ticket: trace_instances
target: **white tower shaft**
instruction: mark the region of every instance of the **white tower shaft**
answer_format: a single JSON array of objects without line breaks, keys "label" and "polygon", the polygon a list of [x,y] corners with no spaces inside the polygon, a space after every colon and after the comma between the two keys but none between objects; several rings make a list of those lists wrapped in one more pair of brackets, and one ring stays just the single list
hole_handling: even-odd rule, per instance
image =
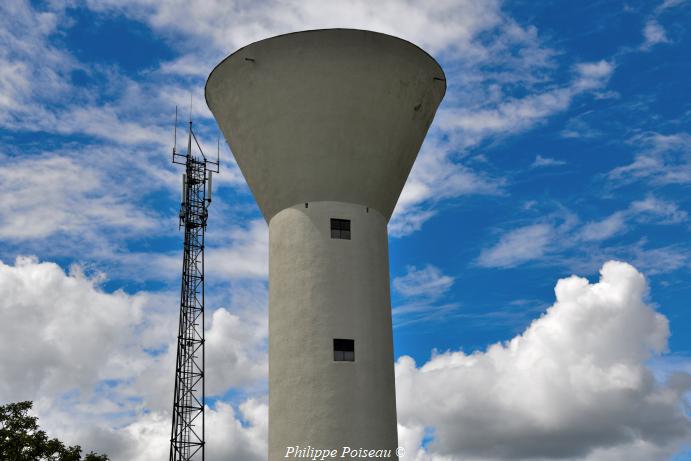
[{"label": "white tower shaft", "polygon": [[[395,450],[397,443],[395,393],[386,219],[378,211],[359,205],[336,202],[310,202],[285,209],[271,219],[270,227],[269,410],[269,460],[282,459],[288,446],[341,449],[345,446],[362,448]],[[353,340],[353,360],[335,360],[334,339]],[[331,219],[350,220],[350,239],[332,238]]]}]

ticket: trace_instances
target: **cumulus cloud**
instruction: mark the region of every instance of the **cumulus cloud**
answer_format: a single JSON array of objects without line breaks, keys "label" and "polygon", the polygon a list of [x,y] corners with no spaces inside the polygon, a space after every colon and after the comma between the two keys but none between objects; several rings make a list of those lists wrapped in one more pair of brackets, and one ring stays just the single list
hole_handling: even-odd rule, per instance
[{"label": "cumulus cloud", "polygon": [[[115,459],[150,460],[167,451],[170,424],[178,299],[174,294],[142,292],[130,295],[120,290],[109,294],[99,287],[105,276],[101,274],[87,276],[77,265],[67,274],[55,263],[41,262],[34,258],[18,258],[14,265],[0,264],[0,314],[4,320],[0,324],[0,364],[0,401],[34,400],[41,422],[51,433],[90,449],[106,451]],[[243,286],[234,286],[231,302],[242,301],[244,309],[238,307],[210,310],[207,322],[207,396],[222,395],[232,388],[242,388],[249,394],[256,388],[261,400],[250,398],[241,403],[239,416],[228,404],[219,404],[209,410],[207,419],[224,425],[213,430],[235,430],[237,437],[229,442],[219,431],[217,442],[218,460],[233,453],[250,453],[263,444],[247,442],[254,438],[263,440],[265,422],[262,384],[267,376],[266,344],[267,326],[264,308],[246,303],[258,295],[241,295]]]},{"label": "cumulus cloud", "polygon": [[247,227],[239,226],[224,229],[225,236],[218,235],[219,239],[224,238],[207,252],[207,266],[210,273],[214,273],[214,277],[237,277],[264,278],[268,277],[268,227],[263,219],[250,221]]},{"label": "cumulus cloud", "polygon": [[33,399],[45,393],[55,395],[73,388],[90,389],[98,380],[121,379],[129,376],[129,362],[135,362],[143,357],[132,340],[133,327],[142,320],[147,300],[144,295],[128,295],[123,292],[107,294],[95,288],[98,279],[88,278],[76,267],[71,274],[66,274],[54,263],[41,263],[31,258],[20,258],[13,267],[0,262],[0,311],[4,320],[0,324],[0,350],[13,352],[4,354],[0,363],[0,374],[4,377],[0,383],[0,394],[3,400]]},{"label": "cumulus cloud", "polygon": [[[125,425],[109,426],[101,424],[86,425],[74,422],[75,408],[43,408],[39,405],[40,420],[42,427],[54,428],[62,440],[72,440],[81,444],[88,443],[87,449],[93,449],[108,454],[113,461],[148,461],[167,458],[170,446],[170,431],[171,425],[170,414],[165,412],[149,412],[139,415],[137,419]],[[265,399],[249,398],[236,407],[219,401],[215,406],[205,408],[206,432],[206,446],[205,459],[212,461],[225,461],[229,459],[235,459],[243,461],[257,461],[266,460],[268,420],[268,407]]]},{"label": "cumulus cloud", "polygon": [[[558,281],[554,305],[517,337],[475,353],[447,352],[435,355],[419,368],[410,357],[401,357],[396,366],[398,407],[402,444],[409,449],[410,459],[433,460],[569,459],[603,461],[630,453],[644,453],[659,459],[674,452],[689,437],[691,426],[683,411],[683,395],[691,389],[691,374],[674,372],[657,382],[646,363],[666,350],[669,329],[667,320],[646,303],[647,287],[644,277],[628,264],[610,261],[602,268],[600,281],[594,284],[576,276]],[[51,433],[89,448],[109,452],[114,459],[147,460],[165,456],[168,448],[170,377],[172,373],[171,343],[166,332],[173,331],[176,311],[163,312],[149,294],[106,293],[98,288],[99,277],[87,277],[76,268],[68,275],[55,264],[24,258],[12,266],[0,264],[0,310],[5,321],[0,326],[0,350],[20,352],[0,356],[0,369],[4,377],[0,392],[1,400],[36,399],[38,413]],[[223,393],[231,386],[247,386],[266,377],[265,322],[220,308],[213,313],[207,334],[209,367],[211,393]],[[219,402],[207,409],[208,458],[213,461],[231,458],[250,460],[265,459],[267,420],[266,398],[260,389],[258,396],[244,399],[237,406]],[[420,269],[410,267],[396,284],[397,289],[415,298],[433,298],[448,289],[453,280],[431,265]],[[168,346],[162,355],[146,351]]]},{"label": "cumulus cloud", "polygon": [[[638,451],[638,459],[663,459],[674,453],[691,435],[691,423],[685,413],[684,393],[691,389],[691,375],[679,373],[659,383],[645,363],[666,350],[669,331],[668,320],[645,302],[648,290],[644,277],[633,267],[625,263],[611,261],[602,266],[599,282],[593,283],[575,276],[560,280],[555,287],[556,302],[520,335],[506,342],[492,345],[486,351],[469,354],[459,351],[438,354],[420,368],[410,357],[401,357],[396,366],[399,424],[403,426],[402,439],[419,445],[411,454],[416,460],[484,460],[539,459],[606,460]],[[433,440],[424,450],[419,444],[427,429],[432,430]]]},{"label": "cumulus cloud", "polygon": [[268,375],[268,360],[266,342],[268,331],[268,318],[266,311],[257,309],[245,313],[242,317],[222,308],[213,312],[210,327],[206,334],[207,346],[207,394],[212,395],[221,395],[230,389],[248,387],[255,385],[265,379]]}]

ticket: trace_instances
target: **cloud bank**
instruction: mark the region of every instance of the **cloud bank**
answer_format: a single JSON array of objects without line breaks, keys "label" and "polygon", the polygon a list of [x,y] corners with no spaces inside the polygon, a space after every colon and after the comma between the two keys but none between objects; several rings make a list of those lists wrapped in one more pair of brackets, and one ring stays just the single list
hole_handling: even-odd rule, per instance
[{"label": "cloud bank", "polygon": [[[669,334],[668,320],[646,303],[647,287],[644,277],[633,267],[625,263],[611,261],[602,266],[599,282],[590,284],[586,279],[574,276],[559,281],[555,287],[556,302],[520,335],[506,342],[492,345],[486,351],[467,354],[461,351],[440,353],[419,368],[410,357],[401,357],[396,366],[397,400],[402,439],[415,460],[466,460],[571,459],[594,460],[614,459],[611,453],[639,453],[630,459],[666,459],[691,437],[691,423],[684,413],[690,408],[683,394],[691,389],[691,375],[680,373],[670,376],[665,383],[658,382],[646,364],[649,359],[665,351]],[[425,433],[433,434],[433,442],[425,449],[418,447]]]},{"label": "cloud bank", "polygon": [[[667,319],[647,303],[648,289],[644,276],[631,266],[617,261],[604,264],[597,284],[575,276],[557,282],[555,303],[520,335],[469,355],[461,351],[438,353],[419,368],[410,357],[402,356],[395,367],[401,442],[414,460],[459,460],[558,459],[602,461],[638,452],[627,459],[665,459],[691,438],[691,423],[685,415],[690,406],[684,395],[691,390],[691,375],[683,371],[670,374],[663,383],[656,379],[647,361],[665,352],[670,332]],[[52,434],[110,454],[113,460],[143,461],[166,455],[168,447],[170,389],[173,363],[171,332],[176,312],[156,307],[166,303],[150,294],[105,293],[98,288],[100,277],[87,277],[77,267],[67,274],[56,265],[22,257],[13,266],[0,263],[0,345],[1,401],[35,399],[37,413]],[[267,413],[265,389],[256,383],[266,380],[265,326],[260,309],[256,316],[220,309],[212,313],[208,330],[209,393],[219,395],[231,389],[256,389],[254,395],[242,397],[233,404],[218,402],[207,410],[209,459],[265,460]],[[432,266],[421,269],[410,268],[396,285],[418,297],[433,287],[447,287],[453,280]]]}]

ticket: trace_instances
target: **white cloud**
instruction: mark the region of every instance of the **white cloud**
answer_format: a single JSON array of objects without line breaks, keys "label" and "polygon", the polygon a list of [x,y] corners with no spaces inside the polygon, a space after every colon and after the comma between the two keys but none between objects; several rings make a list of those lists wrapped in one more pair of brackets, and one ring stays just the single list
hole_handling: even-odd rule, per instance
[{"label": "white cloud", "polygon": [[627,221],[635,220],[642,223],[654,223],[659,225],[684,223],[688,218],[688,214],[684,210],[680,210],[676,203],[666,201],[653,196],[649,196],[642,200],[632,202],[627,209],[615,212],[602,220],[585,223],[579,233],[579,239],[587,241],[596,241],[605,240],[610,238],[625,231],[627,227]]},{"label": "white cloud", "polygon": [[[230,210],[224,209],[210,213],[210,226],[206,233],[205,262],[207,283],[214,285],[242,281],[263,283],[268,277],[268,229],[264,219],[256,219],[239,225],[235,223],[236,218]],[[153,280],[170,282],[179,278],[182,268],[182,248],[169,252],[157,251],[144,252],[128,251],[113,251],[107,247],[102,250],[87,255],[99,261],[99,265],[108,267],[108,275],[114,278],[129,278],[134,272],[139,281]],[[177,223],[171,218],[163,223],[182,246],[183,230],[177,232]]]},{"label": "white cloud", "polygon": [[88,390],[100,380],[131,377],[130,365],[135,370],[145,354],[132,339],[133,327],[141,322],[146,305],[150,302],[145,295],[128,295],[122,292],[107,294],[95,288],[98,279],[89,279],[76,268],[67,276],[58,265],[50,263],[39,263],[36,259],[20,258],[13,267],[0,263],[0,311],[4,320],[0,324],[0,350],[5,351],[0,360],[0,374],[4,377],[0,383],[0,399],[7,400],[33,399],[40,394],[58,395],[73,388]]},{"label": "white cloud", "polygon": [[[81,444],[87,451],[92,449],[109,455],[112,461],[148,461],[167,458],[170,446],[171,415],[166,412],[150,412],[139,415],[135,421],[118,427],[112,427],[100,421],[93,424],[85,424],[75,421],[75,407],[59,409],[52,408],[48,409],[39,408],[40,419],[39,423],[51,433],[59,433],[61,440]],[[228,404],[220,402],[214,406],[205,408],[206,434],[206,448],[205,459],[212,461],[224,461],[230,459],[236,459],[244,461],[259,461],[266,460],[268,419],[268,407],[264,399],[251,398],[242,402],[237,409]]]},{"label": "white cloud", "polygon": [[518,39],[525,40],[528,34],[502,15],[497,0],[485,1],[463,0],[453,2],[415,3],[386,0],[373,4],[364,0],[352,1],[337,1],[326,3],[315,0],[282,2],[269,7],[263,2],[246,3],[241,1],[217,2],[209,1],[190,4],[175,2],[151,2],[136,0],[126,1],[88,1],[89,7],[97,11],[123,12],[136,20],[144,21],[156,30],[166,34],[173,27],[194,43],[212,47],[226,54],[249,43],[271,36],[298,30],[338,27],[363,28],[401,36],[435,53],[445,49],[466,57],[484,57],[486,52],[480,44],[475,42],[477,34],[488,29],[499,27],[505,28]]},{"label": "white cloud", "polygon": [[414,323],[446,319],[452,312],[458,308],[458,303],[440,301],[448,292],[454,283],[454,278],[443,273],[438,267],[429,264],[420,269],[413,266],[408,266],[404,275],[395,277],[392,284],[396,293],[402,297],[402,301],[394,306],[392,310],[393,320],[395,328]]},{"label": "white cloud", "polygon": [[684,267],[691,268],[691,250],[680,245],[672,245],[656,247],[651,248],[646,239],[642,239],[632,244],[621,246],[609,246],[602,250],[602,254],[598,257],[597,253],[592,256],[590,260],[597,260],[601,261],[609,257],[615,256],[619,257],[624,256],[639,268],[648,274],[653,275],[669,273]]},{"label": "white cloud", "polygon": [[444,130],[458,133],[457,138],[464,138],[461,145],[470,146],[477,144],[482,140],[490,135],[515,133],[530,128],[536,123],[555,113],[566,109],[571,101],[572,93],[567,87],[536,94],[532,94],[522,99],[507,99],[494,107],[473,109],[457,108],[442,111],[439,115],[439,125]]},{"label": "white cloud", "polygon": [[671,8],[679,5],[687,1],[688,0],[664,0],[664,1],[658,8],[658,10],[663,10]]},{"label": "white cloud", "polygon": [[[263,219],[252,220],[247,227],[238,227],[224,228],[223,232],[226,236],[226,242],[220,241],[213,247],[208,247],[206,265],[210,273],[214,273],[214,276],[231,277],[268,278],[268,227]],[[220,236],[220,232],[214,235]]]},{"label": "white cloud", "polygon": [[515,229],[503,235],[495,246],[482,251],[478,259],[478,265],[486,267],[509,267],[517,265],[530,260],[537,259],[544,255],[553,240],[555,231],[551,225],[544,223],[525,226]]},{"label": "white cloud", "polygon": [[[508,98],[501,95],[497,98],[482,98],[461,104],[454,100],[439,111],[437,124],[439,132],[431,132],[432,139],[427,140],[403,190],[395,211],[390,229],[393,236],[403,236],[418,230],[426,220],[435,214],[429,210],[436,201],[472,194],[501,194],[506,180],[502,178],[490,178],[471,169],[457,158],[487,139],[493,137],[502,137],[527,130],[551,116],[568,108],[575,97],[585,93],[598,91],[604,88],[614,70],[613,63],[603,60],[590,63],[581,63],[575,66],[573,80],[567,85],[559,87],[550,86],[543,91],[530,91],[527,96],[520,98]],[[469,92],[481,96],[491,85],[485,82]],[[447,141],[441,142],[434,139],[441,134]],[[545,159],[536,166],[546,166]]]},{"label": "white cloud", "polygon": [[642,200],[633,202],[629,209],[632,214],[638,215],[643,219],[648,220],[656,217],[659,218],[658,223],[665,224],[673,224],[685,222],[688,218],[688,213],[680,209],[676,203],[666,201],[653,196],[649,196]]},{"label": "white cloud", "polygon": [[[59,233],[68,234],[79,234],[82,240],[94,238],[101,232],[125,231],[131,234],[153,230],[158,220],[152,212],[137,207],[134,195],[144,193],[146,189],[140,186],[135,190],[115,186],[117,181],[92,165],[98,161],[93,156],[91,162],[79,162],[62,154],[35,155],[13,160],[0,154],[0,160],[5,164],[0,171],[0,194],[11,199],[3,200],[0,206],[0,238],[15,240],[42,239]],[[88,151],[81,154],[88,155]]]},{"label": "white cloud", "polygon": [[505,181],[500,178],[490,178],[455,159],[450,145],[442,145],[429,138],[425,143],[398,200],[393,216],[389,224],[389,233],[393,236],[399,237],[408,235],[420,229],[425,222],[436,214],[432,208],[437,201],[469,195],[497,195],[502,193],[502,189]]},{"label": "white cloud", "polygon": [[680,184],[691,184],[691,134],[683,132],[670,134],[665,134],[650,132],[634,136],[629,142],[635,147],[636,153],[633,162],[627,165],[616,167],[608,173],[610,184],[614,186],[630,184],[635,181],[645,180],[657,185]]},{"label": "white cloud", "polygon": [[266,343],[268,332],[268,316],[266,310],[254,309],[244,313],[242,317],[225,309],[218,309],[212,313],[211,326],[206,334],[207,346],[207,395],[222,395],[227,389],[248,387],[257,384],[268,376],[268,359]]},{"label": "white cloud", "polygon": [[454,282],[454,278],[443,274],[439,268],[432,265],[428,265],[421,269],[411,266],[406,267],[406,274],[393,279],[393,286],[396,291],[402,295],[408,297],[415,297],[436,298],[440,296],[450,289]]},{"label": "white cloud", "polygon": [[601,137],[604,133],[598,129],[594,128],[593,124],[589,122],[588,117],[596,112],[590,111],[585,112],[585,113],[569,119],[564,128],[560,133],[560,135],[566,138],[572,138],[591,139]]},{"label": "white cloud", "polygon": [[[595,285],[577,277],[561,280],[556,287],[557,302],[519,337],[470,355],[459,352],[443,352],[418,369],[409,357],[402,357],[397,364],[397,388],[401,442],[417,460],[530,459],[540,456],[603,461],[640,447],[641,453],[672,453],[689,433],[689,423],[680,410],[681,396],[691,388],[691,376],[671,373],[666,384],[657,384],[645,364],[652,357],[664,351],[669,333],[666,319],[645,304],[647,289],[643,277],[628,264],[611,262],[603,267],[601,281]],[[174,331],[176,309],[156,307],[175,298],[157,299],[150,294],[105,293],[97,287],[99,279],[85,277],[76,269],[67,275],[56,265],[22,258],[14,266],[0,265],[0,309],[5,320],[0,326],[0,351],[22,350],[21,354],[4,353],[0,357],[0,368],[4,378],[0,390],[1,400],[34,399],[42,422],[51,434],[93,450],[108,452],[112,458],[142,461],[164,456],[168,449],[170,377],[172,373],[172,351],[153,356],[143,350],[171,347],[169,331]],[[230,386],[249,386],[266,377],[265,314],[261,309],[248,313],[218,309],[212,314],[208,335],[209,391],[222,393]],[[213,461],[231,458],[251,460],[265,459],[267,418],[266,397],[247,398],[236,408],[221,402],[207,410],[208,458]],[[431,265],[419,270],[411,268],[397,285],[414,298],[432,298],[448,289],[452,280]],[[434,436],[434,441],[426,450],[419,446],[425,436]]]},{"label": "white cloud", "polygon": [[[0,342],[0,401],[34,400],[43,426],[53,435],[72,443],[81,443],[85,448],[109,452],[112,458],[145,461],[167,451],[170,426],[178,298],[171,294],[105,292],[98,286],[105,276],[88,277],[76,266],[67,275],[57,264],[40,262],[33,258],[19,258],[14,266],[0,263]],[[253,294],[237,284],[233,288],[232,307],[209,310],[207,321],[207,395],[221,395],[231,388],[242,388],[251,394],[253,388],[262,393],[267,373],[265,287]],[[244,453],[255,453],[251,459],[259,459],[265,436],[265,403],[249,398],[239,407],[246,424],[240,424],[229,405],[220,404],[206,415],[210,431],[217,431],[209,450],[219,452],[217,459]],[[234,431],[236,438],[228,441],[225,431]],[[253,439],[261,441],[248,444]]]},{"label": "white cloud", "polygon": [[[688,213],[680,208],[678,204],[650,195],[642,200],[634,201],[625,209],[616,211],[601,219],[581,223],[576,215],[564,210],[541,218],[535,223],[526,225],[504,232],[496,243],[482,250],[477,260],[478,265],[485,267],[514,267],[530,261],[540,260],[560,264],[568,261],[572,268],[584,268],[593,269],[592,263],[600,265],[605,258],[618,257],[640,262],[642,268],[649,269],[656,273],[660,272],[661,267],[658,263],[652,268],[650,256],[656,253],[662,254],[671,253],[667,267],[670,271],[684,266],[688,258],[687,252],[668,248],[645,249],[640,245],[631,245],[603,250],[590,246],[629,232],[636,224],[659,225],[672,225],[685,223],[688,219]],[[583,255],[569,258],[565,257],[566,251],[587,249],[587,267],[577,260]]]},{"label": "white cloud", "polygon": [[538,154],[535,159],[533,163],[531,164],[531,168],[550,167],[555,166],[559,166],[567,163],[564,161],[542,156]]},{"label": "white cloud", "polygon": [[[415,3],[387,0],[374,5],[363,0],[346,2],[290,1],[266,7],[265,3],[224,2],[199,2],[193,5],[184,5],[174,2],[133,1],[86,2],[94,11],[122,14],[147,24],[167,38],[171,27],[188,37],[179,41],[177,34],[171,43],[183,53],[172,61],[161,64],[160,73],[200,77],[205,75],[200,67],[208,67],[228,53],[255,40],[298,30],[334,27],[364,28],[395,35],[411,41],[439,57],[453,60],[448,73],[450,85],[462,85],[464,92],[449,92],[445,105],[448,117],[442,109],[437,125],[443,130],[432,132],[403,192],[390,229],[393,236],[406,235],[416,231],[435,214],[434,208],[441,201],[471,194],[497,194],[505,181],[482,174],[460,161],[463,151],[489,136],[508,134],[528,128],[543,119],[566,108],[576,94],[598,89],[605,84],[612,66],[604,61],[576,66],[574,82],[563,88],[550,83],[546,71],[554,67],[552,50],[542,46],[536,28],[520,25],[503,12],[499,1],[462,0],[453,2]],[[506,99],[504,90],[518,86],[525,88],[527,96],[521,99]],[[449,137],[449,142],[434,142]],[[537,83],[545,88],[535,90]],[[207,50],[200,55],[199,48]]]},{"label": "white cloud", "polygon": [[26,115],[36,109],[25,104],[36,97],[54,101],[69,91],[69,73],[78,66],[76,62],[66,53],[54,47],[46,45],[47,39],[60,25],[60,12],[36,12],[24,1],[0,3],[0,88],[0,125],[7,123],[13,114]]},{"label": "white cloud", "polygon": [[415,207],[410,207],[404,211],[396,212],[390,221],[388,227],[388,232],[390,236],[397,237],[402,237],[413,233],[421,229],[424,223],[436,214],[435,210],[425,209],[420,206]]},{"label": "white cloud", "polygon": [[627,213],[619,211],[614,213],[602,220],[593,222],[586,223],[582,228],[580,232],[580,239],[587,241],[598,241],[607,239],[622,231],[624,229],[627,217]]},{"label": "white cloud", "polygon": [[[160,63],[158,70],[139,76],[136,81],[113,68],[85,65],[50,43],[49,37],[70,27],[69,11],[52,4],[48,13],[35,12],[27,3],[18,3],[12,14],[23,20],[6,24],[12,36],[22,36],[21,29],[33,32],[24,38],[27,46],[6,55],[4,69],[22,68],[10,74],[8,92],[14,108],[3,122],[6,127],[23,131],[43,131],[66,135],[83,134],[112,144],[169,146],[168,121],[161,117],[161,107],[172,112],[174,103],[186,106],[189,82],[171,81],[171,77],[200,80],[224,55],[252,41],[296,30],[330,27],[358,27],[400,36],[463,67],[451,66],[448,74],[450,85],[463,85],[463,93],[450,91],[437,123],[441,130],[433,130],[403,192],[390,229],[393,236],[412,234],[434,215],[439,202],[468,194],[499,194],[505,181],[476,171],[460,160],[466,151],[490,136],[502,136],[527,129],[568,106],[577,94],[596,91],[605,85],[613,66],[606,61],[575,65],[573,82],[565,86],[554,85],[549,78],[554,52],[541,44],[536,28],[521,26],[502,11],[500,1],[461,0],[456,2],[416,3],[387,0],[373,5],[367,1],[345,2],[289,1],[268,7],[263,3],[224,2],[198,2],[193,5],[133,0],[123,1],[86,2],[85,6],[100,14],[123,15],[144,23],[162,35],[180,54],[168,62]],[[70,84],[73,69],[86,72],[99,83],[88,91]],[[200,91],[194,91],[194,116],[208,121],[209,117]],[[507,98],[504,93],[520,85],[526,92],[524,98]],[[234,167],[223,181],[244,187]],[[31,79],[34,74],[48,75],[54,87]],[[98,99],[106,84],[110,100],[105,105]],[[168,35],[172,27],[187,38]],[[52,90],[42,93],[34,87],[39,84]],[[47,50],[52,58],[47,60],[37,50]],[[201,81],[191,86],[201,88]]]},{"label": "white cloud", "polygon": [[613,72],[615,67],[612,63],[604,60],[593,62],[586,62],[577,64],[576,67],[577,78],[573,83],[573,91],[581,91],[597,89],[603,86],[609,79]]},{"label": "white cloud", "polygon": [[682,410],[684,393],[691,389],[691,375],[684,374],[659,384],[645,364],[652,357],[665,351],[669,335],[668,320],[645,303],[647,288],[644,277],[628,264],[608,261],[602,268],[600,282],[592,284],[576,276],[560,280],[555,289],[556,303],[520,335],[507,342],[493,345],[481,353],[446,352],[432,357],[430,361],[418,368],[410,357],[401,357],[396,366],[399,424],[403,426],[402,439],[419,444],[424,427],[432,430],[435,438],[426,450],[418,449],[417,460],[473,460],[538,459],[605,460],[641,450],[637,456],[656,455],[658,460],[670,456],[691,436],[691,423]]},{"label": "white cloud", "polygon": [[641,46],[641,50],[648,50],[657,44],[663,43],[667,43],[671,40],[669,40],[663,27],[655,20],[649,20],[645,25],[643,32],[644,38],[644,42]]},{"label": "white cloud", "polygon": [[[43,9],[34,9],[27,1],[13,1],[0,4],[0,62],[0,126],[16,131],[55,133],[65,135],[87,135],[117,144],[129,145],[140,144],[168,145],[168,130],[161,127],[161,120],[155,120],[151,111],[142,111],[143,107],[156,107],[149,103],[158,96],[154,85],[142,90],[139,84],[109,68],[82,64],[61,47],[55,46],[52,39],[71,25],[64,6],[54,1]],[[82,86],[73,83],[73,73],[78,71],[101,83]],[[104,94],[111,96],[111,101],[106,103],[101,100]]]},{"label": "white cloud", "polygon": [[576,66],[573,79],[568,85],[554,88],[549,88],[541,92],[532,93],[522,98],[505,98],[490,107],[464,108],[451,108],[441,112],[439,124],[442,129],[453,132],[461,145],[468,146],[476,144],[486,137],[492,135],[506,135],[522,131],[532,127],[537,123],[554,114],[565,110],[575,97],[586,92],[603,88],[614,70],[614,65],[606,61],[599,61],[590,63],[581,63]]},{"label": "white cloud", "polygon": [[[241,418],[237,416],[235,410],[230,405],[219,403],[207,418],[209,430],[207,434],[208,445],[206,458],[210,461],[225,461],[231,459],[246,461],[261,461],[267,459],[268,421],[268,406],[265,400],[249,399],[239,405],[239,411]],[[245,420],[244,426],[241,420]]]}]

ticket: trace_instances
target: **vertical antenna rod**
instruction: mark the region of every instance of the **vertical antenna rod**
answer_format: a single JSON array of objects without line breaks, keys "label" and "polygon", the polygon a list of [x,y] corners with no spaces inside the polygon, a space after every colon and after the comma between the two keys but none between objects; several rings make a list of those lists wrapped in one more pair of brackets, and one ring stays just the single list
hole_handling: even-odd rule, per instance
[{"label": "vertical antenna rod", "polygon": [[[207,161],[192,130],[192,121],[190,117],[187,151],[185,155],[179,154],[173,149],[173,163],[185,165],[182,184],[182,194],[179,217],[179,227],[184,229],[184,242],[179,321],[177,341],[177,352],[169,461],[204,461],[205,436],[204,419],[205,393],[204,372],[205,358],[204,317],[205,291],[204,272],[204,241],[210,202],[211,172],[218,172],[218,162]],[[193,137],[199,152],[194,154],[192,141]]]},{"label": "vertical antenna rod", "polygon": [[174,131],[174,140],[173,153],[174,157],[176,153],[177,137],[177,124],[178,112],[178,108],[176,104],[175,111]]}]

